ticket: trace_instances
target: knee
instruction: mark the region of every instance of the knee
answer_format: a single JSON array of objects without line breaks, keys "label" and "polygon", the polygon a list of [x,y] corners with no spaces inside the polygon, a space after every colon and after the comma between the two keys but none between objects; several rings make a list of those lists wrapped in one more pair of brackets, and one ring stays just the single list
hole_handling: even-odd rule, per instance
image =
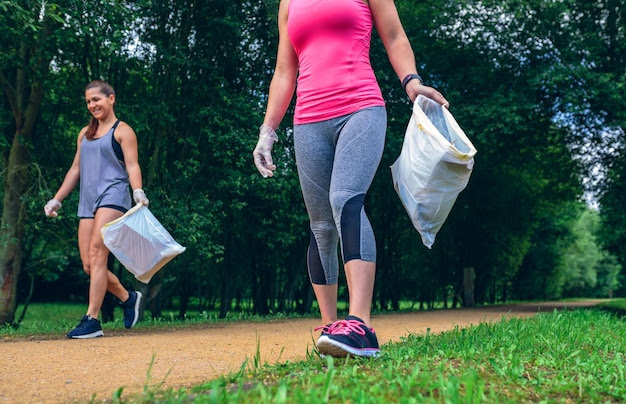
[{"label": "knee", "polygon": [[364,206],[365,194],[350,194],[346,192],[332,194],[331,205],[333,210],[333,214],[338,227],[343,230],[346,227],[359,227],[358,224],[360,220],[361,213]]},{"label": "knee", "polygon": [[346,217],[359,216],[364,205],[365,194],[356,194],[352,192],[344,192],[335,192],[330,194],[330,203],[333,213],[334,218],[338,223]]},{"label": "knee", "polygon": [[108,250],[100,246],[96,246],[92,245],[89,250],[88,257],[88,261],[89,273],[95,268],[101,267],[103,263],[106,268],[106,262],[108,254]]},{"label": "knee", "polygon": [[350,199],[346,200],[342,210],[342,217],[356,217],[360,216],[362,210],[364,205],[365,194],[356,194],[358,195],[353,195]]},{"label": "knee", "polygon": [[312,221],[310,227],[311,231],[312,239],[313,240],[317,239],[318,242],[322,240],[333,240],[338,233],[335,223],[332,221]]},{"label": "knee", "polygon": [[365,223],[362,222],[362,215],[364,203],[364,194],[358,194],[347,200],[343,208],[339,219],[342,242],[342,253],[345,263],[352,259],[362,259],[363,237],[363,227]]},{"label": "knee", "polygon": [[337,220],[341,214],[343,209],[346,202],[351,196],[346,192],[331,192],[329,196],[329,200],[330,204],[333,214],[334,218]]},{"label": "knee", "polygon": [[90,275],[90,267],[89,263],[83,263],[83,271],[88,275]]}]

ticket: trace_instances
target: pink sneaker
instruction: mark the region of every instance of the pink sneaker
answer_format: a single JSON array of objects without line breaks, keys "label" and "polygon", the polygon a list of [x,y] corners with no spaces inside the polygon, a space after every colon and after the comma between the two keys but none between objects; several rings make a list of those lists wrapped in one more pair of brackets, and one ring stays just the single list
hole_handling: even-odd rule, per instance
[{"label": "pink sneaker", "polygon": [[374,330],[366,326],[360,318],[353,316],[349,316],[344,320],[337,321],[329,325],[318,327],[314,330],[322,329],[322,333],[317,342],[317,348],[322,356],[329,355],[335,357],[344,357],[351,355],[366,357],[376,357],[380,352],[379,345]]}]

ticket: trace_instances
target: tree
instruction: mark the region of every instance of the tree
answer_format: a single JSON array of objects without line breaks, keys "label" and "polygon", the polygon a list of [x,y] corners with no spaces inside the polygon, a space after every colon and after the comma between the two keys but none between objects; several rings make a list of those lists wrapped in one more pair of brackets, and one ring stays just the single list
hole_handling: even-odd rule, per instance
[{"label": "tree", "polygon": [[34,129],[44,95],[42,84],[49,71],[50,63],[54,55],[55,46],[53,32],[60,27],[61,20],[54,5],[28,1],[1,1],[0,6],[0,41],[4,44],[0,56],[0,83],[9,104],[14,121],[14,128],[7,160],[4,164],[4,187],[0,228],[0,323],[12,323],[14,319],[18,281],[22,265],[22,247],[27,219],[25,204],[30,193],[31,169],[30,145],[33,139]]},{"label": "tree", "polygon": [[[429,265],[437,265],[437,287],[443,295],[449,286],[458,290],[464,267],[476,268],[478,302],[506,299],[512,284],[530,248],[536,220],[542,212],[558,211],[560,205],[576,199],[580,193],[580,170],[568,146],[570,131],[554,122],[554,101],[546,94],[548,87],[541,75],[557,61],[550,47],[541,46],[548,31],[546,26],[535,22],[541,2],[488,2],[468,1],[431,4],[398,1],[398,7],[426,82],[440,88],[451,102],[451,110],[478,150],[473,174],[467,189],[461,193],[433,248],[434,253],[440,248],[446,249],[441,257],[457,254],[459,259],[428,259]],[[394,91],[387,96],[389,117],[402,116]],[[383,88],[397,88],[397,79],[391,74],[379,75]],[[396,136],[404,132],[392,119],[389,132]],[[397,157],[399,143],[391,136],[388,144]],[[388,205],[379,205],[374,211],[388,210]],[[400,284],[408,274],[394,278]],[[372,60],[386,62],[380,54]],[[427,274],[423,282],[433,282]],[[387,170],[388,163],[380,166]]]},{"label": "tree", "polygon": [[603,257],[602,253],[595,241],[594,233],[596,232],[598,221],[598,214],[588,210],[584,210],[574,225],[572,231],[574,236],[574,240],[563,252],[564,257],[562,263],[564,267],[564,291],[567,296],[578,296],[585,295],[587,291],[594,289],[598,283],[597,274],[597,269]]},{"label": "tree", "polygon": [[[621,278],[626,280],[626,213],[624,209],[626,205],[626,146],[621,146],[617,153],[618,157],[614,159],[608,168],[607,173],[606,186],[599,200],[601,208],[600,212],[601,220],[601,226],[599,232],[599,243],[613,255],[621,267]],[[622,281],[621,288],[614,290],[621,292],[622,295],[626,294],[626,282]]]},{"label": "tree", "polygon": [[[258,176],[251,159],[276,54],[278,0],[165,0],[125,2],[62,0],[63,23],[45,40],[38,34],[46,22],[25,0],[17,2],[36,28],[15,29],[19,9],[0,15],[0,40],[28,43],[26,61],[16,66],[18,45],[0,50],[0,70],[9,82],[41,61],[34,49],[41,44],[53,58],[38,78],[47,97],[26,146],[31,167],[38,167],[54,188],[69,165],[77,133],[89,117],[80,97],[85,83],[96,77],[111,81],[118,93],[117,115],[135,127],[151,210],[188,250],[165,267],[147,288],[152,316],[160,316],[163,307],[176,307],[181,319],[191,310],[215,310],[224,317],[233,309],[265,314],[279,310],[309,311],[313,298],[306,274],[307,218],[298,185],[291,133],[291,108],[281,125],[274,156],[280,170],[268,181]],[[451,111],[479,151],[468,187],[460,194],[431,251],[423,247],[392,187],[389,167],[399,154],[411,107],[375,33],[370,56],[387,104],[388,136],[382,161],[365,203],[377,237],[378,262],[375,304],[381,310],[397,309],[405,299],[430,308],[437,302],[459,305],[464,268],[475,268],[477,303],[519,298],[561,297],[565,280],[562,253],[570,243],[585,171],[596,162],[604,163],[608,185],[602,198],[603,234],[599,239],[623,264],[623,152],[624,92],[622,0],[542,2],[538,0],[414,2],[395,1],[416,54],[419,69],[427,84],[440,88],[451,102]],[[65,201],[62,217],[44,221],[33,216],[50,192],[40,191],[37,200],[26,198],[26,222],[20,242],[24,283],[20,296],[27,296],[33,279],[36,299],[60,298],[84,299],[76,283],[85,284],[74,241],[76,192]],[[614,261],[602,256],[595,293],[615,286]],[[13,125],[0,121],[3,174],[9,173],[9,153],[14,136]],[[7,96],[3,99],[0,120],[13,114]],[[592,159],[576,157],[609,147],[614,153],[595,153]],[[54,6],[45,2],[52,23]],[[2,197],[9,194],[6,174]],[[125,281],[133,281],[118,268]]]}]

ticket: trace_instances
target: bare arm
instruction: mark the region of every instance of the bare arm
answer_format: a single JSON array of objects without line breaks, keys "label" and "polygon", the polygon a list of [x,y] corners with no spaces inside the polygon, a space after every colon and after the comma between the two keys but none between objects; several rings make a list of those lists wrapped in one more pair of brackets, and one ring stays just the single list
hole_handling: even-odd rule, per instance
[{"label": "bare arm", "polygon": [[80,145],[86,129],[86,127],[79,132],[77,139],[76,152],[72,163],[70,167],[67,172],[63,182],[55,194],[54,199],[60,202],[64,200],[72,191],[80,181]]},{"label": "bare arm", "polygon": [[294,94],[296,78],[298,69],[298,63],[297,56],[289,40],[287,33],[287,21],[289,0],[281,0],[279,8],[278,20],[279,36],[279,42],[277,54],[277,58],[275,70],[270,84],[268,102],[265,116],[263,124],[276,130],[284,116]]},{"label": "bare arm", "polygon": [[142,174],[140,166],[138,162],[138,147],[136,134],[132,128],[124,122],[121,121],[115,132],[116,141],[117,139],[120,144],[123,152],[125,165],[129,176],[129,180],[132,190],[141,189],[142,187]]},{"label": "bare arm", "polygon": [[[409,74],[417,73],[415,58],[413,51],[407,36],[403,28],[395,5],[394,0],[370,0],[369,3],[372,13],[376,29],[385,47],[391,64],[400,81]],[[407,94],[412,102],[420,93],[436,101],[447,107],[448,102],[439,91],[431,87],[425,86],[417,78],[408,82],[406,89]]]}]

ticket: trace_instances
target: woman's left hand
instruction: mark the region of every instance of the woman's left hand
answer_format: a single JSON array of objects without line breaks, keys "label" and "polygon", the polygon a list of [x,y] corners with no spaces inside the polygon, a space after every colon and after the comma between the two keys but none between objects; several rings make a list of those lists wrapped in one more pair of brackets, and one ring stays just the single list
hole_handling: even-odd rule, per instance
[{"label": "woman's left hand", "polygon": [[449,107],[449,103],[443,95],[437,90],[435,88],[423,85],[419,80],[411,80],[406,86],[406,92],[412,102],[414,102],[418,95],[423,95],[437,102],[447,109]]},{"label": "woman's left hand", "polygon": [[138,188],[133,191],[133,198],[136,204],[140,204],[140,203],[147,207],[149,205],[149,201],[146,196],[145,191],[144,193],[143,189]]}]

